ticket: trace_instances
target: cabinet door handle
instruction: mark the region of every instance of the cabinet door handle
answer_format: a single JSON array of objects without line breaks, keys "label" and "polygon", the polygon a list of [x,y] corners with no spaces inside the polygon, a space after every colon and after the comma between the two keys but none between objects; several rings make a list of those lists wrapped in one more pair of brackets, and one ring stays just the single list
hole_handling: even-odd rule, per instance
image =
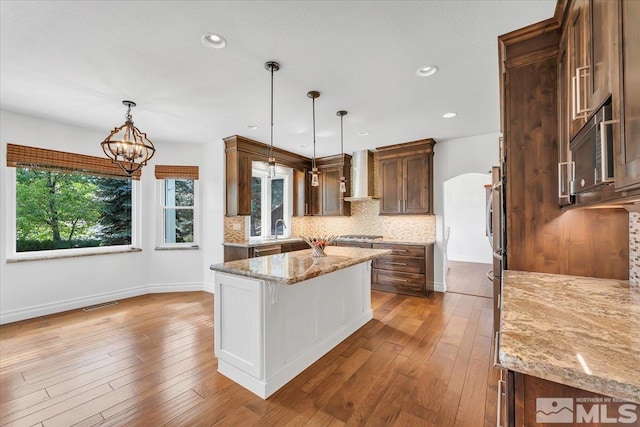
[{"label": "cabinet door handle", "polygon": [[494,346],[494,367],[501,369],[504,369],[500,363],[499,358],[499,351],[500,331],[496,331],[495,335]]},{"label": "cabinet door handle", "polygon": [[608,121],[603,121],[598,124],[600,128],[600,138],[601,160],[601,182],[613,181],[613,178],[609,178],[609,176],[614,174],[609,174],[609,172],[613,172],[608,170],[608,152],[607,148],[608,144],[608,138],[606,130],[607,125],[619,123],[619,120],[606,120]]},{"label": "cabinet door handle", "polygon": [[[584,66],[576,68],[576,83],[575,85],[576,89],[575,102],[577,107],[576,110],[576,115],[580,118],[585,119],[590,110],[586,105],[583,107],[582,91],[583,91],[581,79],[588,74],[582,71],[587,71],[591,68],[588,66]],[[586,99],[586,95],[584,98]]]},{"label": "cabinet door handle", "polygon": [[505,388],[506,382],[502,378],[502,373],[501,375],[501,379],[498,380],[497,395],[497,406],[496,427],[505,427],[502,419],[502,410],[503,406],[502,402],[504,397],[506,398]]},{"label": "cabinet door handle", "polygon": [[493,282],[494,277],[493,270],[491,270],[486,273],[486,277],[489,281]]},{"label": "cabinet door handle", "polygon": [[405,198],[404,203],[404,212],[408,211],[407,210],[407,201]]},{"label": "cabinet door handle", "polygon": [[401,279],[390,277],[389,280],[399,282],[407,283],[410,280],[405,279]]},{"label": "cabinet door handle", "polygon": [[398,211],[401,212],[402,201],[400,198],[398,201]]},{"label": "cabinet door handle", "polygon": [[391,261],[387,261],[387,264],[394,265],[405,266],[409,265],[407,263],[395,262]]},{"label": "cabinet door handle", "polygon": [[[571,161],[572,162],[558,162],[558,199],[566,198],[570,197],[571,193],[570,188],[570,183],[574,180],[575,176],[575,162]],[[570,167],[567,172],[570,172],[569,176],[565,176],[567,179],[565,183],[566,187],[564,193],[562,190],[562,181],[561,177],[563,176],[562,171],[562,166]]]},{"label": "cabinet door handle", "polygon": [[305,215],[309,214],[308,213],[308,203],[305,203],[304,205]]}]

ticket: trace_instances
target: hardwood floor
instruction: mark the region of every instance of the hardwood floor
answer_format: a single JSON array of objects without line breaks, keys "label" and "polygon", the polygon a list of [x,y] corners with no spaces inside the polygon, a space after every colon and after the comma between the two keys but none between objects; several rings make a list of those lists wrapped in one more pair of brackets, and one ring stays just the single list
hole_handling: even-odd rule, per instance
[{"label": "hardwood floor", "polygon": [[487,279],[486,275],[488,271],[492,270],[493,266],[489,264],[454,261],[449,261],[450,268],[447,274],[447,291],[451,292],[471,295],[489,298],[493,297],[493,289],[492,282]]},{"label": "hardwood floor", "polygon": [[451,293],[422,298],[372,291],[373,319],[267,400],[262,400],[217,372],[217,361],[213,354],[213,296],[204,292],[155,294],[120,301],[118,305],[89,312],[78,310],[0,326],[0,426],[142,426],[281,425],[338,426],[342,425],[459,426],[495,425],[497,375],[491,366],[492,338],[492,299]]}]

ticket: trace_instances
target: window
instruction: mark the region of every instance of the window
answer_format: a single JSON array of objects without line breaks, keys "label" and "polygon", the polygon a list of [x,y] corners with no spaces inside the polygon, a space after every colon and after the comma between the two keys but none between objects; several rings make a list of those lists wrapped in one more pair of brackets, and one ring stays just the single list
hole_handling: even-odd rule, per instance
[{"label": "window", "polygon": [[37,257],[69,254],[104,252],[134,247],[136,234],[135,199],[137,180],[126,177],[108,159],[7,144],[9,212],[12,237],[9,249],[11,256],[17,258]]},{"label": "window", "polygon": [[250,236],[255,238],[272,236],[276,235],[290,237],[290,229],[286,228],[290,223],[292,203],[292,170],[284,168],[276,167],[276,177],[270,180],[265,167],[262,162],[254,162],[252,175],[251,202]]},{"label": "window", "polygon": [[176,247],[183,246],[192,247],[197,246],[198,226],[197,204],[198,186],[198,166],[170,166],[156,165],[156,178],[165,178],[160,180],[160,190],[161,212],[159,236],[160,247]]}]

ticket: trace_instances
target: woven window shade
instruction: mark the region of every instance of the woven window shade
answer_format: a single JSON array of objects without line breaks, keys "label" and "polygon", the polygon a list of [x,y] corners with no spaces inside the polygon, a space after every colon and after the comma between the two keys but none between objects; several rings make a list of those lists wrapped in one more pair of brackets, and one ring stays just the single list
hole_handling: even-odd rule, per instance
[{"label": "woven window shade", "polygon": [[122,171],[119,166],[107,158],[97,157],[92,156],[45,149],[11,144],[7,144],[7,167],[27,167],[36,169],[66,172],[81,172],[93,175],[115,178],[122,178],[139,180],[141,175],[141,170],[136,171],[131,177]]},{"label": "woven window shade", "polygon": [[164,165],[155,165],[155,177],[158,179],[186,179],[199,180],[199,166],[186,166]]}]

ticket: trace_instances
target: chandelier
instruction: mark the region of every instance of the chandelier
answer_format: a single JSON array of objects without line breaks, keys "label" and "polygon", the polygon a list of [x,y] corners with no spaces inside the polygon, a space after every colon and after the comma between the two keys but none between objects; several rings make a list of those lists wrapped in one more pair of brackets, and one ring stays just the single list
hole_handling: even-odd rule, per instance
[{"label": "chandelier", "polygon": [[155,153],[155,149],[153,143],[147,138],[146,134],[141,132],[138,128],[134,126],[131,114],[131,108],[136,106],[136,102],[125,100],[121,102],[127,107],[126,120],[124,125],[115,128],[101,144],[104,153],[128,175],[130,176],[142,167],[146,165],[149,159],[151,159]]},{"label": "chandelier", "polygon": [[265,69],[271,72],[271,95],[270,99],[271,103],[271,124],[270,143],[268,161],[268,178],[271,179],[275,178],[276,174],[276,162],[275,158],[273,154],[273,76],[274,72],[279,70],[280,66],[277,62],[273,61],[269,61],[265,63]]}]

